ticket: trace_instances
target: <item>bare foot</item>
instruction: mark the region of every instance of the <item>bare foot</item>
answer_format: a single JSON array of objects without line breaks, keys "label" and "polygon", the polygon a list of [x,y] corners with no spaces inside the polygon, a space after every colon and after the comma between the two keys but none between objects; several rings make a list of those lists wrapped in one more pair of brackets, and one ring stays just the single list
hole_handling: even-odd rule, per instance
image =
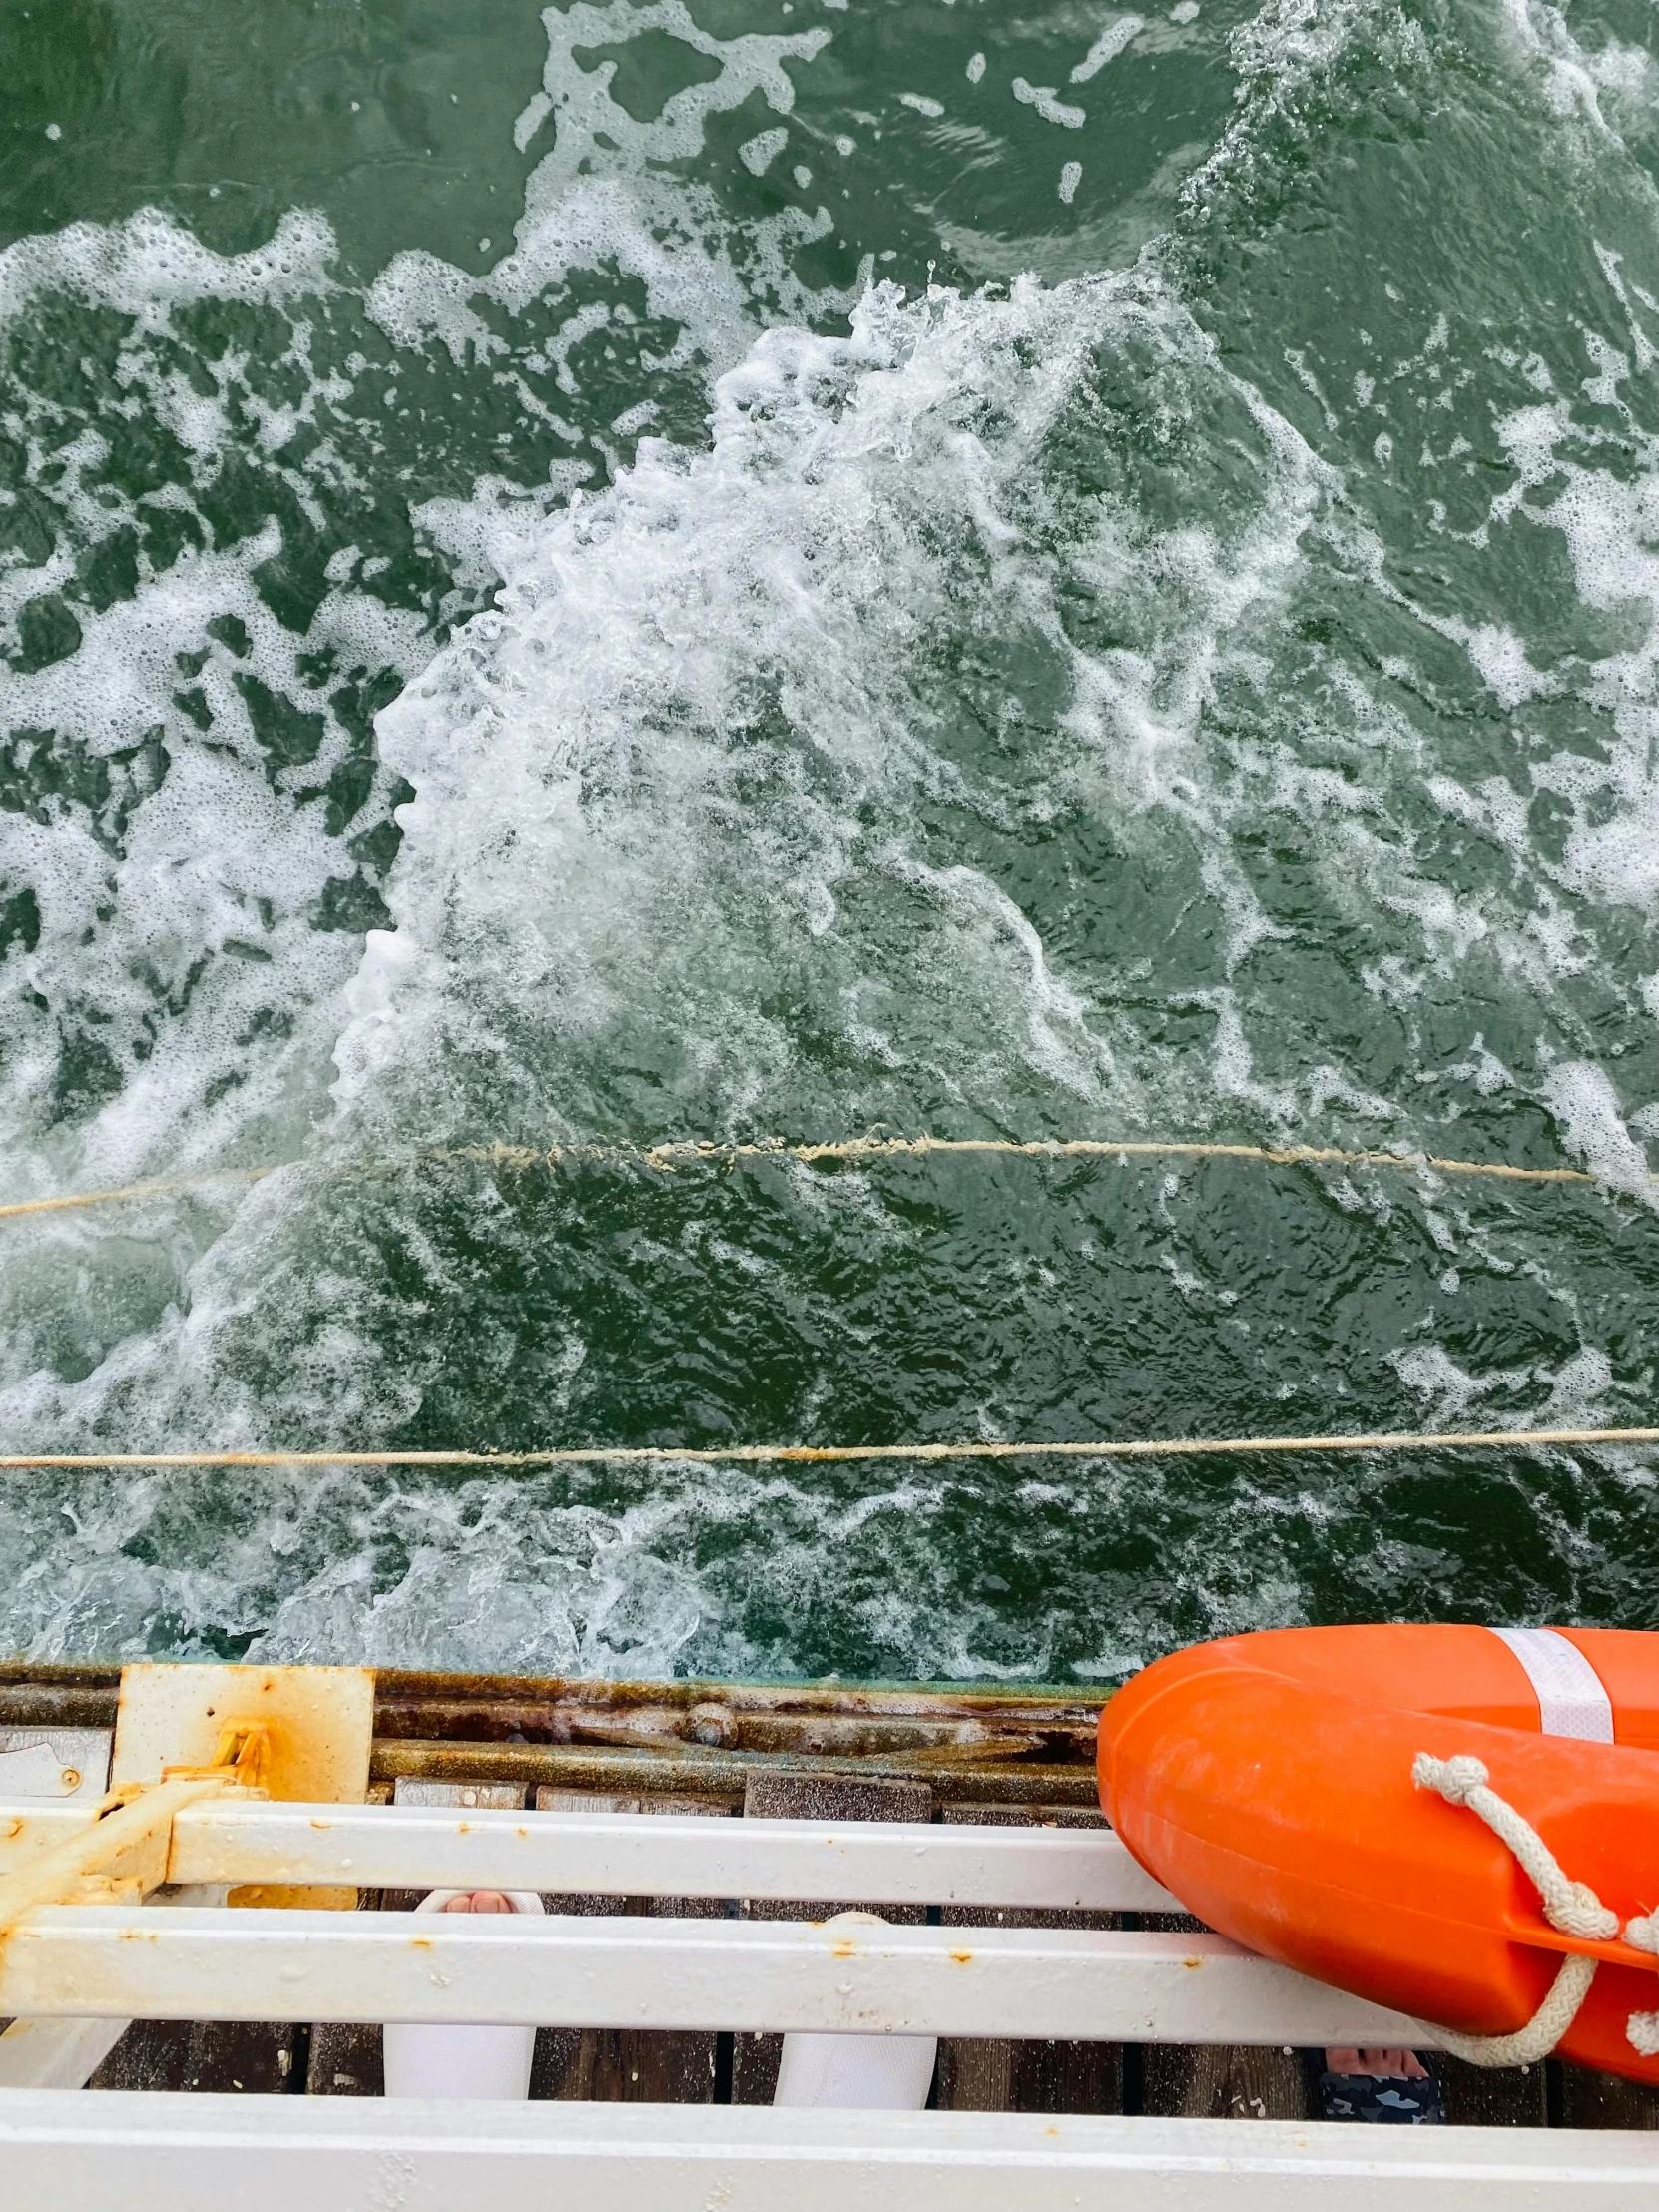
[{"label": "bare foot", "polygon": [[1325,2050],[1326,2069],[1335,2074],[1415,2080],[1428,2078],[1427,2070],[1412,2050],[1394,2047],[1332,2047]]},{"label": "bare foot", "polygon": [[440,1910],[449,1913],[510,1914],[512,1909],[506,1897],[498,1891],[483,1890],[472,1893],[461,1893],[449,1900]]}]

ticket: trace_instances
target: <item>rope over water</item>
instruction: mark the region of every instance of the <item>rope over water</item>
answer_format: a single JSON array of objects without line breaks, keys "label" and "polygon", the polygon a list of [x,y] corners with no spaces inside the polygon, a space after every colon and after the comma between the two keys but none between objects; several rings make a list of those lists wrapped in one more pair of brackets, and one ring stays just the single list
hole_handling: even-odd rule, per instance
[{"label": "rope over water", "polygon": [[1392,1432],[1323,1435],[1039,1442],[969,1440],[919,1444],[814,1445],[758,1444],[687,1448],[661,1445],[563,1447],[529,1451],[425,1450],[356,1451],[330,1450],[46,1454],[0,1455],[0,1472],[43,1470],[167,1470],[300,1467],[509,1469],[582,1464],[840,1462],[871,1460],[923,1462],[1030,1457],[1135,1458],[1344,1453],[1380,1450],[1486,1449],[1659,1444],[1659,1426],[1426,1433]]},{"label": "rope over water", "polygon": [[[1092,1158],[1121,1161],[1162,1158],[1243,1160],[1262,1165],[1363,1167],[1536,1184],[1597,1185],[1601,1180],[1590,1172],[1562,1167],[1534,1168],[1445,1158],[1419,1153],[1307,1146],[1270,1147],[1247,1144],[1180,1141],[943,1139],[871,1136],[793,1143],[777,1140],[726,1143],[706,1140],[671,1141],[656,1145],[578,1143],[538,1148],[505,1145],[418,1149],[418,1160],[453,1161],[524,1171],[570,1164],[632,1164],[668,1174],[681,1166],[788,1158],[811,1164],[870,1158],[945,1155],[995,1155],[1041,1160]],[[64,1194],[0,1205],[0,1221],[185,1194],[225,1182],[252,1186],[290,1162],[250,1167],[207,1169],[90,1192]],[[367,1173],[396,1161],[348,1162],[330,1171]]]}]

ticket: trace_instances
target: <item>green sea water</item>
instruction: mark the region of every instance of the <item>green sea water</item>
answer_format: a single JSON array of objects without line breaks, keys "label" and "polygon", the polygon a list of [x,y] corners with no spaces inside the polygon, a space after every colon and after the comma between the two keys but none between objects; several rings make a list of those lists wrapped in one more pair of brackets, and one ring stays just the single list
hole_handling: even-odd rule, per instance
[{"label": "green sea water", "polygon": [[[0,1224],[0,1447],[53,1452],[1041,1439],[1652,1421],[1659,1239],[1645,1145],[1659,1136],[1659,21],[1647,0],[1191,0],[1136,16],[1095,0],[583,0],[541,12],[519,0],[0,0],[0,1203],[221,1166],[285,1163],[269,1179]],[[1606,1450],[1280,1460],[943,1462],[534,1471],[22,1474],[0,1492],[0,1645],[33,1656],[171,1654],[543,1669],[1112,1680],[1173,1644],[1245,1626],[1386,1616],[1657,1625],[1653,1455]],[[849,1135],[865,1132],[1318,1144],[1590,1169],[1584,1186],[1139,1158],[491,1165],[479,1147]]]}]

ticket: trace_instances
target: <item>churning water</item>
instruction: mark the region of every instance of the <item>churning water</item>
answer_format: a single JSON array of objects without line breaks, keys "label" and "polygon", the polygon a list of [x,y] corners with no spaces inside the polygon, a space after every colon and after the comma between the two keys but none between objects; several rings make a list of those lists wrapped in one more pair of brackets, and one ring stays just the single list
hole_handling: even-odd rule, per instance
[{"label": "churning water", "polygon": [[[288,1163],[268,1182],[0,1225],[0,1443],[47,1451],[1061,1437],[1652,1419],[1659,1240],[1642,1141],[1659,1133],[1659,24],[1646,0],[1188,0],[1138,16],[1092,0],[12,0],[0,18],[0,1201],[222,1164]],[[9,1479],[0,1506],[1,1643],[33,1655],[171,1653],[486,1666],[1110,1679],[1173,1642],[1237,1626],[1382,1614],[1654,1624],[1656,1489],[1642,1453],[1493,1458],[424,1474],[45,1475]],[[869,1130],[1377,1145],[1595,1171],[1598,1188],[1209,1164],[965,1160],[495,1167],[456,1150],[588,1140],[837,1136]]]}]

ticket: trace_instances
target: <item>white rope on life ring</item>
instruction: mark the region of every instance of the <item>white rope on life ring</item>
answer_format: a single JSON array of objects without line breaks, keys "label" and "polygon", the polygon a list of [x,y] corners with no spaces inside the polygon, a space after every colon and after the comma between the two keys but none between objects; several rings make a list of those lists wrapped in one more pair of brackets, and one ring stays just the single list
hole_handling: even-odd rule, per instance
[{"label": "white rope on life ring", "polygon": [[[1618,1918],[1586,1883],[1570,1881],[1544,1842],[1523,1816],[1490,1788],[1488,1770],[1478,1758],[1462,1754],[1444,1762],[1420,1752],[1412,1765],[1412,1783],[1476,1814],[1507,1846],[1538,1891],[1545,1919],[1562,1934],[1592,1940],[1611,1940],[1621,1934]],[[1436,2025],[1433,2031],[1446,2050],[1484,2068],[1527,2065],[1550,2054],[1571,2025],[1593,1982],[1599,1961],[1579,1954],[1568,1954],[1534,2017],[1518,2030],[1499,2036],[1471,2036]],[[1627,2038],[1641,2056],[1659,2055],[1659,2011],[1629,2015]],[[1623,1929],[1624,1939],[1635,1947],[1659,1953],[1659,1915],[1631,1919]]]}]

